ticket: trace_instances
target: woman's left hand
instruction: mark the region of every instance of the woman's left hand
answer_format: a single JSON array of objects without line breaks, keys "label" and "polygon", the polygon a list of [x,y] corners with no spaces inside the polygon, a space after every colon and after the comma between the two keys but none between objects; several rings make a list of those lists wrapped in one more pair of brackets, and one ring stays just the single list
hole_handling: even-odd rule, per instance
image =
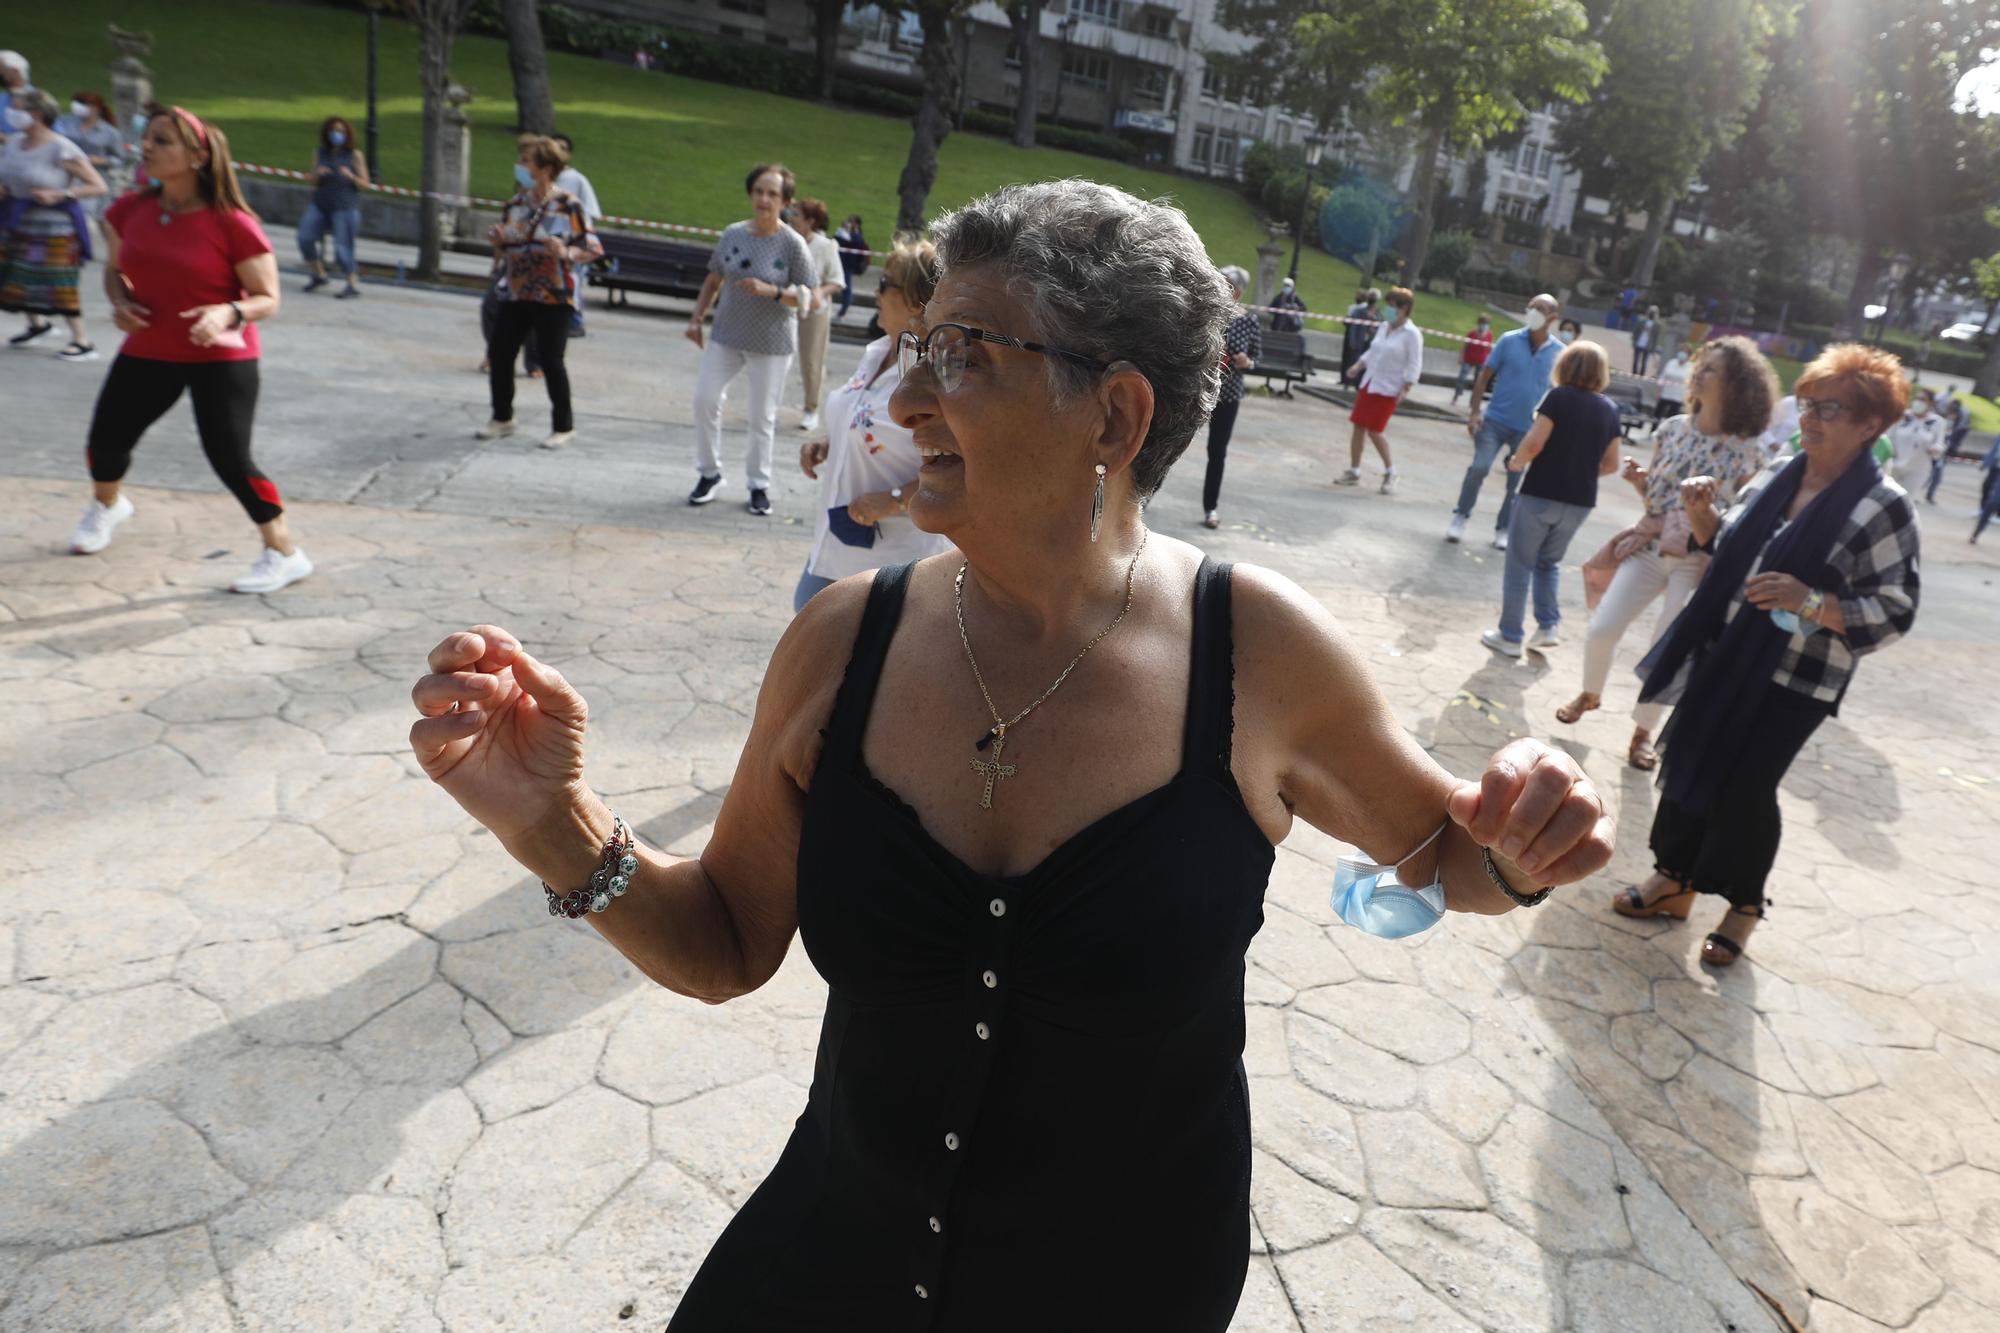
[{"label": "woman's left hand", "polygon": [[544,247],[555,257],[562,258],[566,255],[567,247],[565,241],[559,236],[545,236],[543,240]]},{"label": "woman's left hand", "polygon": [[193,320],[188,332],[189,340],[197,346],[211,346],[223,335],[235,327],[236,313],[228,304],[199,306],[180,312],[180,318]]},{"label": "woman's left hand", "polygon": [[875,526],[883,519],[901,513],[897,500],[885,490],[858,495],[848,506],[848,514],[853,521],[864,526]]},{"label": "woman's left hand", "polygon": [[1748,601],[1759,610],[1769,610],[1775,607],[1794,612],[1801,609],[1810,590],[1802,581],[1790,575],[1777,572],[1764,572],[1746,581],[1745,590]]},{"label": "woman's left hand", "polygon": [[30,191],[30,198],[34,203],[45,206],[55,206],[61,204],[66,197],[61,190],[42,188],[38,188]]},{"label": "woman's left hand", "polygon": [[1535,887],[1575,883],[1603,868],[1611,858],[1616,827],[1594,787],[1570,755],[1533,739],[1516,740],[1494,754],[1479,782],[1462,782],[1447,799],[1448,814],[1480,845],[1489,848],[1533,878]]}]

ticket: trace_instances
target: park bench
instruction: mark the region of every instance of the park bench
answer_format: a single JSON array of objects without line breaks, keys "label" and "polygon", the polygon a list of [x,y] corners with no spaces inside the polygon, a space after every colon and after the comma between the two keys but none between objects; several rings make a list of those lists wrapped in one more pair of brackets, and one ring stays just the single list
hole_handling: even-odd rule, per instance
[{"label": "park bench", "polygon": [[626,292],[633,291],[690,299],[697,298],[706,279],[712,247],[705,243],[608,230],[597,233],[604,250],[604,259],[590,270],[590,283],[606,290],[608,304],[626,305]]},{"label": "park bench", "polygon": [[[1263,377],[1266,391],[1277,396],[1292,397],[1292,385],[1309,379],[1313,371],[1313,363],[1302,333],[1267,329],[1261,331],[1261,353],[1245,374]],[[1274,379],[1283,385],[1274,391],[1271,386]]]},{"label": "park bench", "polygon": [[1621,434],[1630,439],[1636,429],[1652,422],[1652,411],[1645,405],[1643,381],[1619,375],[1614,375],[1604,394],[1612,400],[1619,413]]}]

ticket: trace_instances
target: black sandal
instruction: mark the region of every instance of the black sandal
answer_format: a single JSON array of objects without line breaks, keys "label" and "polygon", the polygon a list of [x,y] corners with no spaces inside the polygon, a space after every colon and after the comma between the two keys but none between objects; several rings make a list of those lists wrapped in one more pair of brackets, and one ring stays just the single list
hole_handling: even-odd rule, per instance
[{"label": "black sandal", "polygon": [[[1704,940],[1702,948],[1702,961],[1710,966],[1725,967],[1734,965],[1744,953],[1744,946],[1717,932],[1711,932]],[[1732,905],[1728,911],[1761,920],[1766,916],[1766,905],[1759,905],[1753,908]]]},{"label": "black sandal", "polygon": [[37,325],[31,321],[24,331],[8,339],[8,346],[22,346],[50,332],[53,328],[53,322],[45,322]]}]

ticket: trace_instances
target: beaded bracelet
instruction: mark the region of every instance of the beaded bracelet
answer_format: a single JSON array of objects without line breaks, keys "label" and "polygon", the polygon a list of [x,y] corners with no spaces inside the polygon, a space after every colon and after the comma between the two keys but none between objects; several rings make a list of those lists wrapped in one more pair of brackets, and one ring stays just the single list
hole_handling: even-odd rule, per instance
[{"label": "beaded bracelet", "polygon": [[622,819],[614,814],[614,828],[604,848],[598,868],[592,873],[588,886],[560,895],[546,882],[542,882],[550,915],[578,919],[587,912],[601,913],[606,910],[612,898],[622,896],[629,890],[631,876],[638,870],[638,860],[633,853],[633,839],[629,828]]},{"label": "beaded bracelet", "polygon": [[1516,905],[1522,907],[1534,907],[1546,899],[1553,890],[1553,886],[1547,886],[1531,894],[1523,894],[1511,886],[1500,873],[1493,860],[1490,848],[1481,847],[1482,863],[1486,873],[1494,884]]}]

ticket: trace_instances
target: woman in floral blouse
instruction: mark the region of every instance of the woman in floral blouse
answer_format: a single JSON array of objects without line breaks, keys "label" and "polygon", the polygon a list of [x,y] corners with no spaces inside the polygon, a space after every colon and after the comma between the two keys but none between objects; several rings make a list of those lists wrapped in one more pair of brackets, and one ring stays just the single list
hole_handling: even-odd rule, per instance
[{"label": "woman in floral blouse", "polygon": [[577,263],[589,264],[603,254],[580,200],[554,185],[569,156],[554,138],[523,136],[514,175],[522,188],[505,207],[501,220],[488,234],[504,270],[504,290],[488,349],[492,418],[476,437],[488,440],[513,434],[514,361],[527,335],[534,334],[552,408],[552,433],[542,442],[544,448],[559,449],[574,441],[574,421],[564,353],[573,314],[571,276]]},{"label": "woman in floral blouse", "polygon": [[[1760,438],[1768,425],[1781,389],[1774,371],[1752,341],[1734,336],[1710,344],[1700,354],[1689,377],[1689,412],[1669,419],[1659,430],[1650,467],[1626,457],[1622,475],[1645,498],[1646,516],[1599,551],[1584,565],[1586,596],[1593,610],[1585,643],[1582,692],[1556,713],[1560,722],[1573,723],[1600,705],[1616,647],[1625,630],[1657,599],[1662,605],[1652,640],[1664,633],[1701,579],[1709,558],[1690,549],[1688,519],[1681,506],[1680,483],[1701,474],[1718,479],[1718,503],[1726,506],[1761,467]],[[1642,702],[1634,707],[1635,728],[1628,747],[1628,761],[1635,769],[1652,770],[1659,760],[1652,741],[1667,709],[1662,702]]]}]

